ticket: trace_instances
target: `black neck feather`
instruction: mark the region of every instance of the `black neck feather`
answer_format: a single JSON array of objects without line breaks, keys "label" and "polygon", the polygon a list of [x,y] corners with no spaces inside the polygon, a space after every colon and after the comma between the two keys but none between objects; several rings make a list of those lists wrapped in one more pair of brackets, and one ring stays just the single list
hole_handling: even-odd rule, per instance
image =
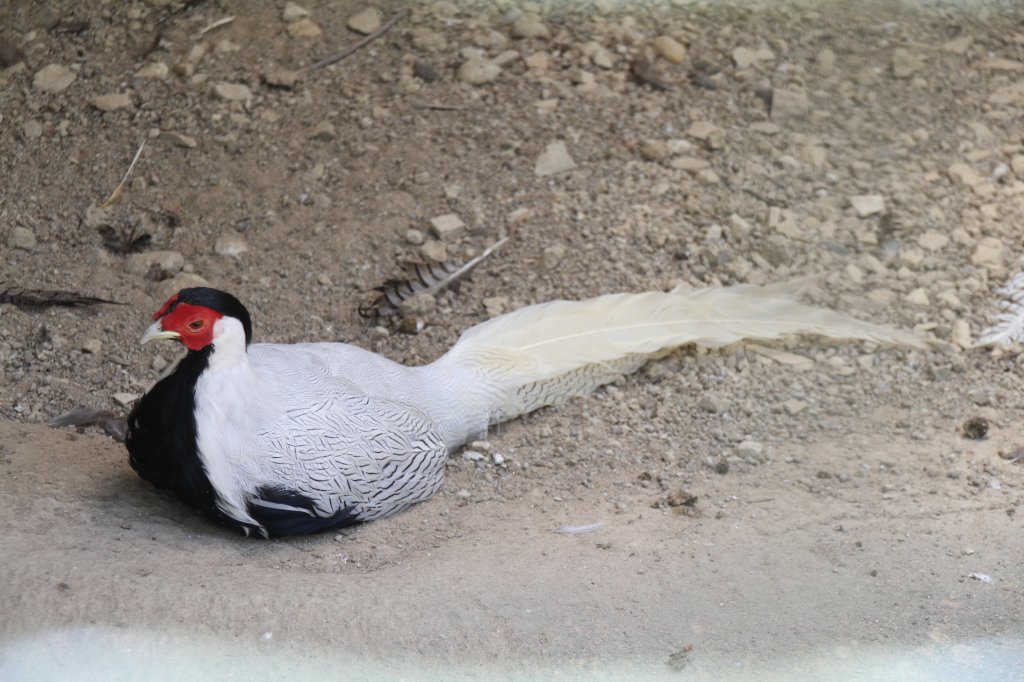
[{"label": "black neck feather", "polygon": [[195,389],[198,378],[208,365],[211,347],[198,351],[190,351],[170,374],[163,378],[139,400],[129,415],[126,441],[130,465],[145,479],[159,487],[170,489],[184,502],[214,516],[222,516],[215,506],[216,495],[198,453],[195,407]]}]

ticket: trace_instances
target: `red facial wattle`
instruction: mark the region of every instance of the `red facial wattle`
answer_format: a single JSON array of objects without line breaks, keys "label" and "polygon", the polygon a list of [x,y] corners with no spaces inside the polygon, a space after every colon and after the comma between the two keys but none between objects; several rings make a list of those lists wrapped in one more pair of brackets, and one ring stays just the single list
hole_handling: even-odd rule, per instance
[{"label": "red facial wattle", "polygon": [[[172,306],[175,300],[173,297],[161,310],[164,314],[158,318],[164,331],[170,331],[178,333],[183,344],[191,350],[200,350],[212,344],[213,340],[214,324],[223,317],[221,313],[206,307],[185,303],[178,303]],[[170,307],[170,312],[164,312]]]}]

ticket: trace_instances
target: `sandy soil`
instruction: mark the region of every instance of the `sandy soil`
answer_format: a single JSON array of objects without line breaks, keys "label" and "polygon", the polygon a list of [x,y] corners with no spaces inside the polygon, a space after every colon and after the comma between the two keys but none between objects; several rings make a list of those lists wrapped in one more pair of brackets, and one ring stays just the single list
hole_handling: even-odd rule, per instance
[{"label": "sandy soil", "polygon": [[[996,289],[1015,272],[1024,206],[1024,31],[1020,9],[887,5],[751,8],[675,3],[593,7],[436,4],[414,10],[379,39],[337,65],[306,74],[288,87],[269,84],[361,37],[345,26],[363,4],[305,2],[322,35],[306,39],[277,3],[206,2],[168,19],[152,52],[154,29],[178,4],[158,1],[102,5],[12,3],[0,7],[2,59],[18,62],[0,73],[0,157],[10,170],[0,197],[1,280],[9,286],[72,289],[125,303],[85,309],[0,306],[0,679],[166,679],[339,676],[369,679],[1014,679],[1024,668],[1024,555],[1020,530],[1024,483],[1020,354],[965,349],[995,311]],[[466,326],[532,302],[626,290],[785,280],[812,275],[809,300],[936,337],[945,345],[927,353],[798,339],[768,349],[745,344],[710,353],[684,349],[589,397],[503,425],[471,455],[453,455],[442,494],[397,517],[327,535],[277,541],[247,540],[209,523],[134,476],[121,445],[95,429],[50,429],[48,419],[85,404],[120,411],[175,357],[172,349],[135,344],[151,313],[174,288],[202,280],[237,294],[251,309],[259,341],[345,340],[412,364],[436,358]],[[403,334],[394,320],[365,321],[356,310],[421,247],[463,261],[510,232],[513,239],[460,288],[420,313],[423,333]],[[652,55],[661,89],[633,78],[631,64],[662,35],[689,48],[681,64]],[[149,249],[126,257],[102,245],[103,226],[150,233]],[[538,177],[537,158],[554,142],[563,141],[577,168]],[[474,86],[462,65],[476,55],[502,66],[492,81]],[[453,212],[466,224],[454,238],[435,243],[429,220]],[[144,139],[146,147],[120,199],[100,210]],[[962,426],[971,417],[988,421],[986,438],[967,439]],[[882,197],[881,211],[864,207],[864,197]],[[599,523],[592,534],[557,531]],[[383,3],[385,21],[403,7]],[[199,34],[227,15],[235,21]]]}]

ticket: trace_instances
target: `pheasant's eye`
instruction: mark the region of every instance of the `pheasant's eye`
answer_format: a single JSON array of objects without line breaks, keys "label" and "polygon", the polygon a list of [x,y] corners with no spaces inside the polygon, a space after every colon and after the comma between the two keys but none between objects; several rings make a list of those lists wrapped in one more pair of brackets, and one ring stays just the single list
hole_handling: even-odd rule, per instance
[{"label": "pheasant's eye", "polygon": [[189,323],[189,328],[194,331],[197,331],[203,328],[204,322],[203,320],[198,319]]}]

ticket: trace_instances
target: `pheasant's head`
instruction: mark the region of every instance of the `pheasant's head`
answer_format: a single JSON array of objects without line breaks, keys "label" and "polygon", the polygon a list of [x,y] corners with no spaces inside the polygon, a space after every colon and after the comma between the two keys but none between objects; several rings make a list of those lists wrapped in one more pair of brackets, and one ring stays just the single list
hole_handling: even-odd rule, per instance
[{"label": "pheasant's head", "polygon": [[251,319],[245,307],[233,295],[211,288],[198,287],[183,289],[168,299],[153,316],[154,322],[141,337],[140,344],[157,339],[177,339],[191,351],[199,351],[235,335],[240,342],[243,335],[245,345],[249,344],[252,334]]}]

